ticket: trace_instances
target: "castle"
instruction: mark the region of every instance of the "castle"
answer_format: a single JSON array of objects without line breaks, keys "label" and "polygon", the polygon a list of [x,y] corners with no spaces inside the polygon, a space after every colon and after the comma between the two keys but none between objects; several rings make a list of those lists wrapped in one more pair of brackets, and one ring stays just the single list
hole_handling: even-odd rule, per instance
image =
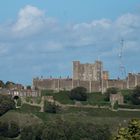
[{"label": "castle", "polygon": [[73,76],[72,78],[66,77],[68,78],[53,78],[51,77],[46,79],[40,78],[34,78],[33,81],[33,87],[38,89],[41,90],[52,90],[56,91],[63,90],[70,90],[76,87],[81,86],[86,88],[88,92],[105,92],[107,88],[114,87],[121,89],[131,89],[138,85],[140,85],[140,73],[136,74],[130,73],[128,75],[125,79],[110,79],[109,76],[109,72],[104,70],[103,67],[103,63],[100,61],[95,61],[95,63],[94,64],[84,63],[86,64],[81,64],[80,61],[73,61]]},{"label": "castle", "polygon": [[108,71],[103,71],[103,65],[101,61],[95,61],[95,63],[93,64],[85,63],[87,64],[81,64],[80,61],[73,61],[73,80],[88,81],[101,81],[102,77],[102,73],[103,74],[103,78],[106,78],[104,77],[108,78]]}]

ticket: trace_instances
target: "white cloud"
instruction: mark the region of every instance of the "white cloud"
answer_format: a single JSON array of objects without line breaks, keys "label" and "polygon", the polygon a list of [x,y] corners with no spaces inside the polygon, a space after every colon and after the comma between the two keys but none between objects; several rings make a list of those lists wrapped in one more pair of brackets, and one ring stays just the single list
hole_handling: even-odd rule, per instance
[{"label": "white cloud", "polygon": [[[131,57],[135,58],[139,57],[138,52],[140,52],[140,46],[139,48],[140,41],[139,37],[140,33],[140,15],[130,14],[125,14],[113,21],[109,19],[93,20],[90,22],[86,22],[73,24],[67,23],[70,25],[65,24],[61,25],[55,19],[51,17],[47,17],[43,10],[37,9],[39,8],[32,6],[28,5],[20,10],[16,21],[4,26],[0,24],[0,40],[1,42],[0,47],[1,51],[0,54],[3,58],[7,58],[4,54],[8,55],[8,61],[4,62],[6,65],[10,64],[9,69],[17,69],[18,73],[22,73],[26,71],[30,71],[32,69],[33,72],[30,72],[30,78],[32,73],[40,75],[48,70],[52,72],[59,73],[61,68],[55,67],[59,64],[66,69],[70,68],[71,63],[74,59],[78,59],[82,60],[89,61],[96,59],[100,56],[105,61],[107,60],[109,64],[116,61],[119,52],[120,46],[120,41],[123,37],[126,43],[126,45],[123,51],[127,52],[128,54],[132,53]],[[126,58],[128,63],[130,58]]]},{"label": "white cloud", "polygon": [[33,6],[27,5],[27,6],[20,10],[19,14],[18,15],[18,19],[13,28],[13,30],[17,31],[21,31],[29,28],[38,28],[44,24],[44,15],[43,11],[42,11],[37,8]]},{"label": "white cloud", "polygon": [[48,17],[46,16],[44,11],[39,9],[36,7],[29,5],[26,6],[19,11],[17,20],[16,21],[12,26],[10,30],[11,30],[13,34],[13,38],[22,38],[26,37],[31,36],[31,37],[36,35],[37,34],[42,33],[46,30],[48,33],[51,29],[51,31],[55,31],[57,26],[57,22],[54,18]]}]

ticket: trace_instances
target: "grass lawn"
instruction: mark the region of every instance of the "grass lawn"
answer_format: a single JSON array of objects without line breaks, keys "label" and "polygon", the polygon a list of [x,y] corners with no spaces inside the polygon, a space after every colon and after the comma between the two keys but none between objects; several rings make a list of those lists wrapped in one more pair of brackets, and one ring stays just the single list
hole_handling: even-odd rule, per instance
[{"label": "grass lawn", "polygon": [[54,95],[54,99],[58,101],[63,104],[74,104],[75,102],[74,101],[70,99],[68,93],[70,92],[64,91],[60,91],[59,93],[55,93]]},{"label": "grass lawn", "polygon": [[71,108],[62,111],[56,114],[46,113],[35,113],[36,117],[37,116],[45,122],[54,121],[61,118],[63,120],[68,121],[73,123],[77,122],[88,123],[98,124],[101,125],[101,124],[105,125],[109,125],[110,128],[112,132],[116,132],[119,125],[120,126],[125,126],[129,123],[127,122],[133,118],[140,118],[140,112],[135,112],[123,111],[119,111],[117,112],[111,111],[107,109],[91,109],[75,108],[71,107]]},{"label": "grass lawn", "polygon": [[21,112],[30,113],[39,112],[41,108],[36,106],[32,106],[27,104],[23,104],[21,108],[15,110],[19,111],[17,112]]},{"label": "grass lawn", "polygon": [[116,112],[108,109],[101,109],[83,108],[78,108],[70,107],[65,109],[61,109],[58,113],[54,114],[50,113],[45,113],[39,112],[40,108],[38,107],[28,105],[24,104],[21,109],[17,109],[12,111],[7,112],[7,113],[0,117],[0,121],[15,121],[20,124],[21,127],[23,127],[27,125],[36,124],[42,123],[42,122],[46,123],[55,121],[60,118],[66,121],[73,122],[71,123],[79,122],[86,123],[101,124],[105,124],[109,125],[110,129],[114,134],[117,130],[118,126],[126,126],[129,120],[133,118],[140,118],[140,112],[121,111]]},{"label": "grass lawn", "polygon": [[37,117],[37,116],[30,112],[30,113],[21,112],[14,110],[12,111],[10,111],[5,114],[4,115],[0,117],[0,121],[7,122],[15,121],[13,122],[15,122],[22,128],[29,125],[33,125],[42,123],[42,120]]},{"label": "grass lawn", "polygon": [[70,93],[67,91],[62,91],[55,93],[57,92],[47,91],[42,91],[42,95],[49,96],[53,96],[54,98],[54,99],[63,104],[72,104],[76,103],[72,100],[71,101],[68,94]]},{"label": "grass lawn", "polygon": [[[63,104],[73,104],[76,102],[72,100],[69,98],[69,92],[67,91],[61,91],[56,93],[51,91],[42,91],[42,95],[49,96],[53,96],[55,100],[56,100]],[[105,96],[99,92],[93,92],[95,93],[90,93],[89,92],[87,101],[82,101],[81,103],[85,105],[87,104],[94,105],[104,105],[102,106],[106,105],[108,106],[111,104],[108,102],[104,101]]]},{"label": "grass lawn", "polygon": [[110,102],[105,101],[104,98],[105,100],[105,95],[101,94],[101,92],[93,92],[95,93],[90,93],[89,92],[87,101],[82,101],[81,103],[85,105],[87,104],[92,105],[107,106],[105,105],[110,106]]}]

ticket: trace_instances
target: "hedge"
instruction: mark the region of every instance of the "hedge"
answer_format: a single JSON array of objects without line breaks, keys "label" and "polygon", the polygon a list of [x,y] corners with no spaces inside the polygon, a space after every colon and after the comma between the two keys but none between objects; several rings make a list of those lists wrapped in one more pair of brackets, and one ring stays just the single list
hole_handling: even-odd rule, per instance
[{"label": "hedge", "polygon": [[119,105],[119,108],[123,108],[132,109],[140,109],[140,105],[134,105],[122,104],[124,105]]}]

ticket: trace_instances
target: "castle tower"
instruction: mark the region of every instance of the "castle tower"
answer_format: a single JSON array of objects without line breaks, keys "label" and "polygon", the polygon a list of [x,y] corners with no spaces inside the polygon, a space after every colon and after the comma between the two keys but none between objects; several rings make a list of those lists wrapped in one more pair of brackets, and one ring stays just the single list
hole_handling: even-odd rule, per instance
[{"label": "castle tower", "polygon": [[101,81],[102,79],[102,75],[103,65],[101,61],[96,61],[95,64],[95,73],[96,73],[95,77],[96,81]]},{"label": "castle tower", "polygon": [[79,80],[80,79],[79,74],[80,65],[80,61],[73,61],[73,79],[75,80]]},{"label": "castle tower", "polygon": [[89,63],[81,64],[80,61],[73,61],[73,78],[74,80],[89,81],[101,81],[102,77],[102,71],[103,65],[101,61],[96,61],[95,63],[91,64]]}]

